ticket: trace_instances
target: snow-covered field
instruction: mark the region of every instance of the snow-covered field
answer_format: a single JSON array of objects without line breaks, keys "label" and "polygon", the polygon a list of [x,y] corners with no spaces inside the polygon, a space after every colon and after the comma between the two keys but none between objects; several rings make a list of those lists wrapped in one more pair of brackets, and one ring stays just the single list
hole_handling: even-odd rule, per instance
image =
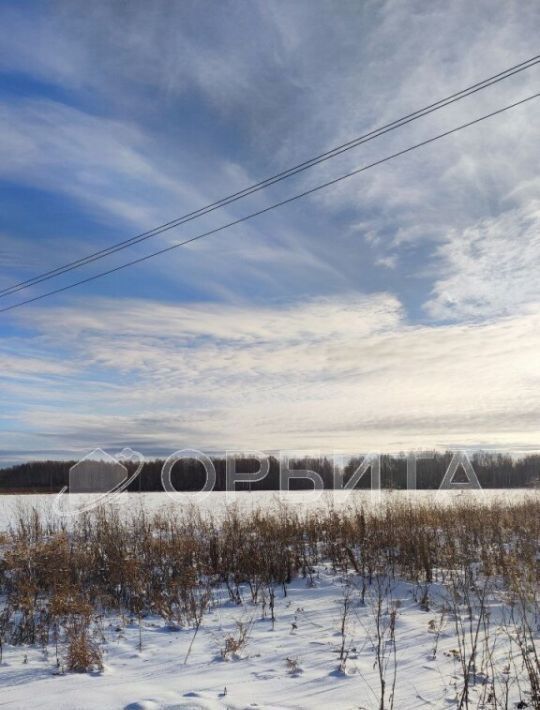
[{"label": "snow-covered field", "polygon": [[[411,500],[423,503],[449,504],[466,501],[520,501],[525,497],[540,496],[540,491],[528,489],[490,489],[484,490],[454,491],[450,490],[436,491],[419,490],[415,491],[323,491],[319,492],[305,491],[277,492],[273,491],[245,492],[213,492],[204,494],[190,493],[167,494],[163,493],[123,493],[114,498],[114,505],[128,513],[140,508],[152,512],[166,509],[181,511],[194,506],[203,513],[220,517],[228,507],[235,506],[247,514],[259,509],[265,511],[284,505],[301,510],[327,510],[330,506],[339,509],[359,506],[382,507],[397,500]],[[54,518],[55,496],[46,494],[0,495],[0,530],[5,529],[15,520],[19,512],[34,508],[47,517]],[[59,502],[59,508],[67,512],[90,508],[95,503],[104,499],[100,494],[73,494],[64,496]]]},{"label": "snow-covered field", "polygon": [[[276,590],[275,625],[271,621],[267,603],[252,604],[248,587],[242,587],[242,603],[234,604],[225,589],[216,589],[210,607],[196,636],[193,629],[171,630],[160,617],[144,617],[140,625],[134,618],[107,615],[99,620],[97,634],[103,653],[104,671],[84,674],[65,673],[50,644],[46,651],[36,646],[4,646],[0,674],[0,707],[19,709],[119,709],[130,710],[188,708],[379,708],[380,678],[376,660],[377,638],[377,585],[369,588],[363,605],[353,574],[348,581],[325,564],[317,566],[311,579],[295,578],[284,590]],[[429,604],[421,605],[419,586],[403,582],[390,582],[379,621],[383,631],[381,650],[386,669],[387,699],[396,673],[394,708],[398,710],[456,707],[463,681],[458,650],[463,638],[470,639],[469,622],[464,616],[457,625],[451,610],[447,591],[435,583],[431,585]],[[517,665],[505,674],[509,644],[508,627],[500,623],[502,608],[490,607],[488,628],[481,628],[478,645],[478,671],[473,678],[469,708],[490,708],[487,669],[492,668],[501,689],[507,683],[510,709],[524,698]],[[155,511],[165,506],[198,504],[205,511],[219,516],[232,503],[247,513],[257,507],[279,506],[284,501],[272,493],[241,493],[232,502],[223,494],[213,494],[199,500],[194,496],[181,496],[182,503],[172,501],[163,494],[125,495],[117,504],[132,512],[138,505]],[[284,498],[289,505],[314,508],[364,503],[383,505],[399,493],[383,494],[382,500],[357,492],[352,497],[290,493]],[[18,510],[35,507],[51,515],[49,496],[7,496],[0,498],[0,529],[6,529]],[[247,629],[247,644],[224,659],[222,654],[227,636],[238,637],[240,627]],[[488,497],[520,500],[524,491],[497,491],[480,494]],[[349,610],[343,623],[344,598],[347,589],[352,588]],[[391,608],[395,611],[395,639],[389,631]],[[413,493],[421,501],[431,500],[435,493]],[[466,630],[461,640],[456,631],[462,622]],[[444,501],[451,505],[456,496],[445,493]]]},{"label": "snow-covered field", "polygon": [[[106,640],[105,667],[103,673],[54,675],[54,654],[26,648],[7,649],[0,670],[0,706],[12,708],[82,709],[191,708],[378,708],[379,680],[374,665],[374,620],[369,599],[365,606],[355,605],[348,620],[346,643],[349,654],[343,673],[339,671],[340,617],[343,600],[342,587],[333,576],[321,570],[312,588],[300,579],[290,585],[287,596],[277,599],[274,631],[268,617],[263,620],[260,608],[247,601],[241,606],[231,605],[225,595],[206,617],[196,638],[187,665],[184,660],[193,636],[193,631],[168,631],[160,619],[144,619],[142,631],[142,648],[139,652],[139,629],[134,621],[125,626],[114,619],[103,620],[103,634]],[[439,613],[420,611],[410,585],[400,584],[393,591],[394,599],[400,603],[396,626],[397,671],[395,708],[402,710],[452,707],[460,680],[458,663],[455,657],[456,641],[450,624],[443,630],[435,659],[432,655],[436,637],[429,629],[430,623],[439,624]],[[239,656],[226,661],[221,658],[220,649],[228,632],[235,632],[236,621],[252,624],[249,641]],[[472,694],[471,707],[475,707],[485,687],[479,683]]]}]

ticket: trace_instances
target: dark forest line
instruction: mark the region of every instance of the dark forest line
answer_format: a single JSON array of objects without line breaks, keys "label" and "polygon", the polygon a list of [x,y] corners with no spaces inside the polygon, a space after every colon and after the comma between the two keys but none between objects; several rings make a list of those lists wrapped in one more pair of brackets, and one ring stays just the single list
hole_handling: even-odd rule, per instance
[{"label": "dark forest line", "polygon": [[[535,454],[516,459],[504,454],[480,453],[471,456],[470,460],[482,488],[515,488],[540,486],[540,455]],[[65,486],[69,486],[69,471],[76,461],[32,461],[0,470],[0,492],[58,492]],[[341,469],[336,470],[331,458],[307,458],[291,460],[289,464],[290,469],[314,471],[320,475],[326,489],[333,489],[337,480],[347,482],[363,460],[360,456],[352,459]],[[417,460],[417,489],[438,489],[452,458],[452,452],[429,453],[430,458]],[[196,491],[202,488],[206,480],[203,466],[196,459],[183,459],[175,464],[172,474],[172,483],[177,491]],[[407,485],[407,457],[403,455],[383,455],[381,459],[381,487],[391,489],[405,489]],[[163,490],[161,476],[164,461],[160,459],[146,461],[140,474],[129,486],[128,491],[155,492]],[[269,457],[269,473],[263,480],[251,483],[236,483],[236,490],[280,490],[280,462],[276,457]],[[215,491],[224,491],[226,486],[226,458],[212,457],[216,473]],[[259,460],[247,458],[236,458],[236,470],[242,473],[252,473],[259,470]],[[305,489],[313,487],[310,480],[297,478],[290,481],[290,489]],[[356,487],[362,489],[371,487],[371,476],[369,470],[358,482]],[[467,480],[463,471],[458,471],[453,481]],[[127,463],[127,468],[130,475],[135,469]]]}]

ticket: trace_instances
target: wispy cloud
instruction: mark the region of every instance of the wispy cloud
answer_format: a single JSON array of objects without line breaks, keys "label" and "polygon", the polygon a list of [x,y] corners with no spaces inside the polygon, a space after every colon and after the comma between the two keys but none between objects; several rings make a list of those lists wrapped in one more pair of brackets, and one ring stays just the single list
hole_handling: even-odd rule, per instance
[{"label": "wispy cloud", "polygon": [[[11,453],[131,442],[153,450],[188,445],[208,446],[391,448],[470,442],[536,444],[538,293],[535,265],[539,257],[537,105],[529,105],[369,172],[324,193],[86,288],[79,300],[73,291],[3,319],[0,370],[3,408],[0,441]],[[0,7],[0,68],[6,81],[0,90],[0,179],[21,190],[21,206],[1,203],[10,224],[1,230],[2,287],[194,209],[529,57],[537,51],[538,4],[483,1],[346,3],[268,1],[217,5],[211,14],[196,3],[151,4],[137,0],[126,4],[67,2],[25,10],[16,4]],[[438,133],[538,90],[538,68],[217,214],[107,261],[104,267],[205,230]],[[44,221],[32,201],[33,191],[74,211],[68,239],[61,210]]]},{"label": "wispy cloud", "polygon": [[95,213],[118,218],[143,228],[159,221],[160,205],[151,204],[160,190],[165,192],[170,200],[180,198],[182,194],[181,186],[165,174],[160,172],[145,155],[149,148],[149,139],[132,124],[95,116],[57,102],[36,99],[32,100],[4,102],[0,107],[0,148],[3,158],[0,167],[0,177],[14,181],[68,194],[79,200]]},{"label": "wispy cloud", "polygon": [[[128,444],[164,451],[184,446],[280,448],[321,447],[354,450],[372,447],[394,448],[468,443],[538,445],[537,416],[540,409],[535,354],[540,343],[538,314],[502,319],[478,325],[410,326],[404,321],[401,305],[390,295],[382,294],[369,298],[326,299],[272,307],[197,305],[191,308],[153,303],[128,301],[121,304],[122,317],[108,300],[79,307],[35,311],[25,322],[42,348],[55,347],[81,373],[82,389],[67,393],[60,404],[24,407],[12,426],[39,432],[52,447]],[[11,377],[29,396],[35,392],[35,382],[16,367]],[[61,335],[50,336],[51,323],[60,320],[65,325]],[[48,384],[51,400],[58,396],[58,383],[52,379]],[[47,379],[46,359],[41,372],[37,362],[35,371]]]},{"label": "wispy cloud", "polygon": [[462,318],[511,313],[528,305],[536,308],[540,298],[540,283],[537,277],[537,266],[540,260],[540,203],[536,200],[531,200],[520,209],[510,210],[497,217],[484,220],[460,232],[452,230],[447,240],[438,250],[446,273],[436,281],[432,298],[427,305],[429,312],[436,318]]},{"label": "wispy cloud", "polygon": [[[439,98],[536,52],[536,38],[531,29],[540,21],[538,5],[526,2],[518,12],[509,3],[424,3],[412,1],[346,6],[337,11],[324,3],[299,3],[229,4],[211,16],[192,5],[148,8],[147,3],[113,4],[97,3],[81,18],[77,3],[65,3],[61,12],[44,12],[38,20],[14,8],[2,10],[3,48],[0,63],[5,70],[24,73],[69,91],[70,105],[44,98],[6,102],[3,115],[3,175],[69,195],[102,220],[119,220],[130,228],[152,226],[342,141]],[[415,269],[423,278],[429,263],[433,283],[455,266],[440,243],[455,243],[488,216],[495,219],[512,209],[526,209],[522,188],[535,177],[540,154],[535,134],[535,107],[529,106],[407,157],[313,198],[315,210],[287,211],[283,216],[246,228],[263,249],[293,246],[291,257],[310,254],[318,270],[324,262],[342,274],[344,290],[351,288],[356,273],[381,268],[381,277],[404,298],[401,281]],[[299,180],[303,188],[455,125],[535,90],[538,68],[323,167]],[[342,220],[345,210],[362,229],[356,232],[353,255]],[[227,237],[228,248],[255,249],[242,238],[243,229]],[[245,278],[270,271],[240,257]],[[297,295],[313,288],[308,266],[297,280]],[[418,248],[415,265],[407,261],[406,251],[411,242]],[[289,276],[286,270],[272,285],[281,289]],[[216,282],[211,268],[205,283],[214,290]],[[224,251],[221,256],[233,270],[235,260]],[[185,258],[172,254],[173,266]],[[189,262],[187,273],[201,268]],[[339,290],[336,279],[329,288]]]}]

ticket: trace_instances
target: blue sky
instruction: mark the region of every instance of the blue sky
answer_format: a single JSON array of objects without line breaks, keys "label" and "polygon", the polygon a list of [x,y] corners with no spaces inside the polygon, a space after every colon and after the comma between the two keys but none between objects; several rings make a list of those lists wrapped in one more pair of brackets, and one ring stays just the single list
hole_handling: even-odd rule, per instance
[{"label": "blue sky", "polygon": [[[538,261],[540,257],[539,103],[532,102],[311,197],[144,264],[0,316],[0,463],[45,456],[76,456],[96,446],[111,450],[129,445],[150,455],[185,447],[323,450],[396,450],[421,447],[468,446],[537,447],[540,405]],[[0,287],[5,287],[191,211],[537,54],[540,8],[536,2],[324,2],[113,2],[3,3],[0,7]],[[219,225],[538,91],[538,67],[240,202],[71,274],[22,292],[31,297]]]}]

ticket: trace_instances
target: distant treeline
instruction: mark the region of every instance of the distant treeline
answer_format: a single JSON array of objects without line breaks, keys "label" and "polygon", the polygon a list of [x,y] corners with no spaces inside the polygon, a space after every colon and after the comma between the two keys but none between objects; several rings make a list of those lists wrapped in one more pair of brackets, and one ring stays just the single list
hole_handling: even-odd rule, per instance
[{"label": "distant treeline", "polygon": [[[540,486],[540,455],[531,455],[516,459],[508,455],[481,452],[469,457],[482,488],[507,488]],[[57,492],[69,484],[69,471],[76,461],[33,461],[0,470],[0,492]],[[359,457],[351,460],[335,474],[333,461],[328,458],[307,458],[290,460],[289,469],[314,471],[320,475],[326,489],[333,489],[336,480],[348,481],[363,459]],[[417,489],[438,489],[452,458],[452,452],[429,453],[430,458],[417,460],[416,470]],[[184,459],[177,462],[172,470],[171,481],[177,491],[198,491],[205,485],[206,477],[202,464],[194,459]],[[407,488],[407,456],[383,455],[381,459],[381,484],[383,488],[403,489]],[[128,491],[162,491],[161,473],[164,461],[159,459],[146,461],[141,473],[130,485]],[[236,485],[236,490],[280,490],[280,464],[278,458],[270,457],[268,474],[263,480],[251,483],[240,483]],[[212,459],[216,472],[216,484],[214,490],[223,491],[226,486],[226,459],[217,457]],[[236,461],[236,470],[243,473],[252,473],[259,470],[259,460],[239,457]],[[311,481],[304,479],[292,479],[290,489],[305,489],[313,487]],[[369,488],[371,484],[371,475],[369,471],[358,481],[357,488]],[[454,481],[466,480],[463,470],[456,473]],[[127,463],[128,472],[132,473],[135,469]]]}]

